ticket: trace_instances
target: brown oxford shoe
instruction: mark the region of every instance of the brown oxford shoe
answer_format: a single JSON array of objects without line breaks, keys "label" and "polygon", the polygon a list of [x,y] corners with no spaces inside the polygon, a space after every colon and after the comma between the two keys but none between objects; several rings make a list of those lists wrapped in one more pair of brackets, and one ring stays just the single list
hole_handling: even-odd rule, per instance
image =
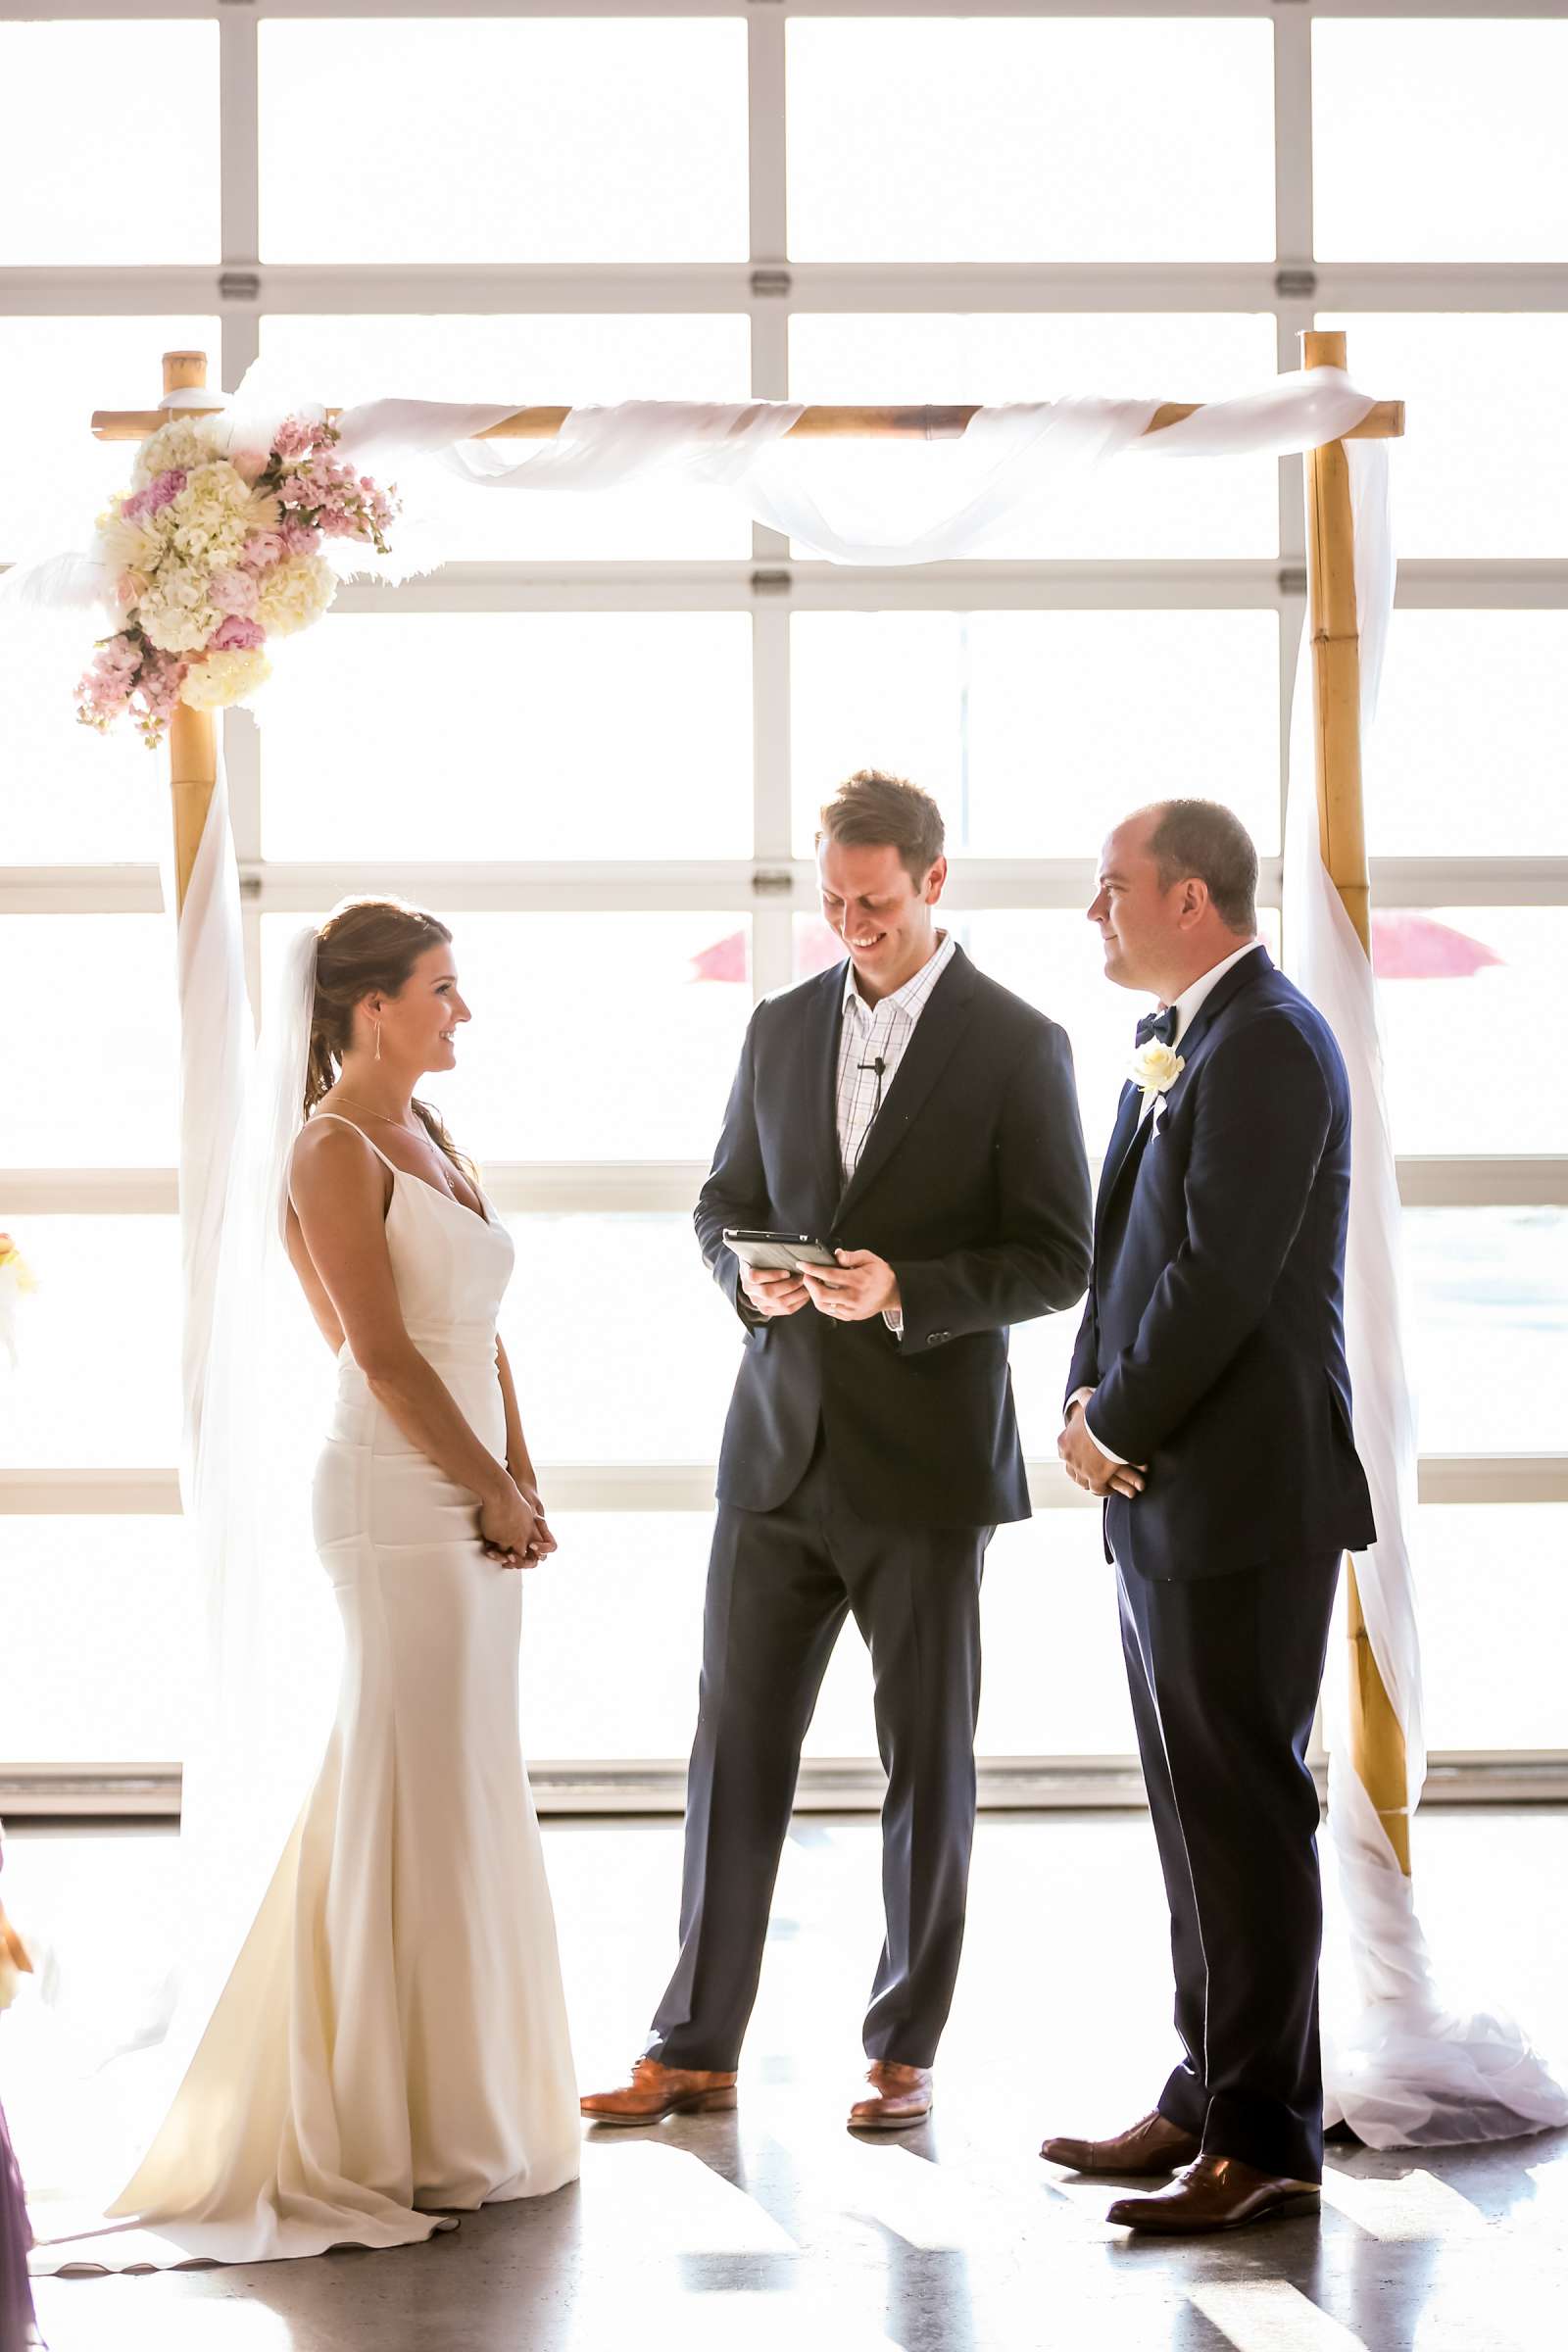
[{"label": "brown oxford shoe", "polygon": [[735,2073],[669,2069],[648,2056],[635,2061],[631,2083],[615,2090],[584,2096],[580,2101],[581,2113],[593,2123],[627,2127],[657,2123],[676,2114],[734,2110],[737,2101]]},{"label": "brown oxford shoe", "polygon": [[1263,2174],[1237,2159],[1205,2154],[1185,2169],[1163,2189],[1116,2201],[1107,2213],[1107,2221],[1138,2230],[1195,2234],[1231,2230],[1270,2219],[1318,2215],[1322,2201],[1317,2184]]},{"label": "brown oxford shoe", "polygon": [[933,2078],[931,2070],[889,2061],[874,2061],[867,2070],[866,2080],[871,2088],[870,2095],[858,2100],[850,2110],[847,2128],[858,2131],[887,2131],[906,2129],[921,2122],[929,2115],[933,2101]]},{"label": "brown oxford shoe", "polygon": [[1097,2141],[1063,2137],[1047,2138],[1040,2151],[1042,2158],[1083,2174],[1124,2177],[1150,2177],[1167,2175],[1196,2160],[1200,2152],[1200,2139],[1166,2119],[1157,2109],[1116,2137]]}]

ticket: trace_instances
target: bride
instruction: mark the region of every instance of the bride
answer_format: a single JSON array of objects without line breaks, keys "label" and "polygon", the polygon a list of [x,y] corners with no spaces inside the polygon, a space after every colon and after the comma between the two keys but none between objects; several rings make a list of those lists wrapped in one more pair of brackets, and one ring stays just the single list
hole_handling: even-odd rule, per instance
[{"label": "bride", "polygon": [[468,1020],[445,925],[400,902],[350,900],[295,944],[292,986],[299,1008],[290,1115],[276,1127],[276,1232],[337,1367],[335,1406],[313,1481],[316,1545],[342,1618],[345,1649],[335,1725],[318,1777],[168,2114],[112,2212],[155,2227],[165,2260],[251,2261],[408,2243],[454,2225],[443,2212],[552,2192],[578,2173],[580,2128],[550,1898],[518,1735],[519,1571],[554,1552],[495,1316],[513,1267],[514,1247],[435,1111],[413,1096],[421,1074],[455,1066],[457,1030]]}]

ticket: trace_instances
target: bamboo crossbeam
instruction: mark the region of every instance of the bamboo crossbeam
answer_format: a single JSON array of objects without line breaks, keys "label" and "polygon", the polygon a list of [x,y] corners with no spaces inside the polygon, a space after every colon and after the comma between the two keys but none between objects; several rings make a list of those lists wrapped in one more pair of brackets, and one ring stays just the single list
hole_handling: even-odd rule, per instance
[{"label": "bamboo crossbeam", "polygon": [[[818,405],[807,408],[785,437],[817,438],[886,438],[931,440],[958,438],[978,412],[977,404],[951,406],[863,406]],[[571,410],[561,406],[533,406],[520,409],[474,438],[506,440],[543,440],[556,438]],[[170,420],[169,411],[94,411],[91,430],[100,441],[143,440]],[[1400,437],[1404,429],[1404,403],[1396,400],[1380,401],[1346,438],[1376,439]],[[1160,431],[1193,416],[1204,403],[1161,403],[1145,433]],[[191,360],[202,355],[168,355],[169,359]],[[184,410],[185,415],[214,414],[218,411]],[[327,416],[335,418],[343,411],[329,408]]]},{"label": "bamboo crossbeam", "polygon": [[[1366,954],[1370,956],[1370,902],[1361,766],[1359,632],[1355,598],[1353,525],[1348,464],[1342,442],[1332,442],[1308,453],[1305,460],[1310,628],[1313,688],[1315,765],[1320,845],[1324,862]],[[1352,1767],[1371,1800],[1404,1875],[1411,1874],[1408,1764],[1404,1735],[1387,1691],[1370,1642],[1352,1560],[1348,1560],[1348,1637],[1349,1643],[1349,1731]],[[1347,339],[1344,331],[1311,330],[1302,335],[1303,367],[1347,367]]]}]

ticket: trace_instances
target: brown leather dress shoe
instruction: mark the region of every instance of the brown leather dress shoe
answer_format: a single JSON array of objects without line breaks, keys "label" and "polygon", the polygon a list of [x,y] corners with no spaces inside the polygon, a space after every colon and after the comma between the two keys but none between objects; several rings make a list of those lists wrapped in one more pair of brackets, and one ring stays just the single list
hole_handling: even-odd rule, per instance
[{"label": "brown leather dress shoe", "polygon": [[1182,2171],[1164,2189],[1116,2201],[1109,2210],[1106,2220],[1139,2230],[1193,2234],[1231,2230],[1270,2219],[1319,2214],[1321,2189],[1314,2183],[1265,2175],[1237,2159],[1205,2154]]},{"label": "brown leather dress shoe", "polygon": [[1084,2174],[1131,2177],[1167,2175],[1196,2160],[1201,2151],[1199,2138],[1171,2122],[1156,2110],[1115,2137],[1095,2141],[1064,2137],[1047,2138],[1040,2151],[1042,2158]]},{"label": "brown leather dress shoe", "polygon": [[630,2084],[615,2090],[581,2097],[581,2114],[595,2123],[615,2126],[636,2126],[656,2123],[675,2114],[734,2110],[737,2101],[735,2073],[668,2069],[649,2056],[636,2060]]},{"label": "brown leather dress shoe", "polygon": [[890,2061],[874,2061],[866,2072],[871,2094],[857,2101],[850,2110],[847,2128],[858,2131],[887,2131],[906,2129],[922,2122],[929,2114],[934,2099],[932,2071]]}]

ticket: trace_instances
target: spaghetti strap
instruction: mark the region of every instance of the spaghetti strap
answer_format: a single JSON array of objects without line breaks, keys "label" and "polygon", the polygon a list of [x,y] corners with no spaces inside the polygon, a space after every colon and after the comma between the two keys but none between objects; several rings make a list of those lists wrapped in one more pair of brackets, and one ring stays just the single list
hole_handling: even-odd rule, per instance
[{"label": "spaghetti strap", "polygon": [[312,1119],[328,1119],[348,1126],[362,1137],[375,1154],[395,1176],[401,1172],[394,1161],[382,1152],[357,1123],[349,1120],[339,1114],[317,1110],[312,1113]]}]

